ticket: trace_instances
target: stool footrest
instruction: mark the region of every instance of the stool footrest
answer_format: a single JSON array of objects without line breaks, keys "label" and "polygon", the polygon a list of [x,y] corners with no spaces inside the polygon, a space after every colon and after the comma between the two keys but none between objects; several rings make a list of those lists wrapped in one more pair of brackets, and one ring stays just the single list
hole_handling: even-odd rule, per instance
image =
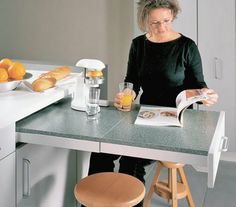
[{"label": "stool footrest", "polygon": [[171,189],[169,188],[167,183],[163,181],[159,181],[159,182],[155,184],[155,191],[165,191],[169,193],[171,193]]},{"label": "stool footrest", "polygon": [[[171,189],[168,187],[168,183],[165,179],[165,181],[160,181],[157,183],[156,184],[154,188],[155,189],[155,193],[156,193],[161,197],[165,198],[166,199],[172,199]],[[179,182],[177,182],[177,196],[176,194],[177,199],[181,199],[187,196],[187,191],[183,183]]]}]

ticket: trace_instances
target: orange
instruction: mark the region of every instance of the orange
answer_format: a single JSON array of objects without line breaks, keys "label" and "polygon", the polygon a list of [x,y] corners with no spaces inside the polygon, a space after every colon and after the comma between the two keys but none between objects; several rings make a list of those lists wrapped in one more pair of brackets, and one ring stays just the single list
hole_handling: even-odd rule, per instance
[{"label": "orange", "polygon": [[24,78],[22,77],[26,74],[26,70],[23,64],[19,62],[13,62],[8,69],[8,74],[10,78],[17,80],[20,80]]},{"label": "orange", "polygon": [[103,76],[103,75],[102,71],[98,71],[96,70],[94,71],[88,71],[87,74],[88,77],[94,77],[92,78],[99,77]]},{"label": "orange", "polygon": [[11,60],[7,58],[3,58],[0,62],[0,68],[3,68],[8,69],[11,64],[13,63],[12,60]]},{"label": "orange", "polygon": [[0,68],[0,82],[4,82],[8,81],[8,74],[6,69],[4,68]]}]

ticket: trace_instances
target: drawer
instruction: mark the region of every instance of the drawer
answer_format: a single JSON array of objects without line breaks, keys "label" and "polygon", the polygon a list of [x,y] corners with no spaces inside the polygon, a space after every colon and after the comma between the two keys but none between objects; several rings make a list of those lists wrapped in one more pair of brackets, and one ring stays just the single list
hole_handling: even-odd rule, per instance
[{"label": "drawer", "polygon": [[217,173],[219,163],[222,150],[223,151],[227,151],[228,149],[228,137],[225,136],[225,112],[222,111],[220,114],[214,135],[208,152],[208,187],[213,188],[214,186],[215,181]]},{"label": "drawer", "polygon": [[7,126],[8,127],[0,128],[0,159],[4,158],[5,157],[9,154],[15,151],[15,123],[12,124]]}]

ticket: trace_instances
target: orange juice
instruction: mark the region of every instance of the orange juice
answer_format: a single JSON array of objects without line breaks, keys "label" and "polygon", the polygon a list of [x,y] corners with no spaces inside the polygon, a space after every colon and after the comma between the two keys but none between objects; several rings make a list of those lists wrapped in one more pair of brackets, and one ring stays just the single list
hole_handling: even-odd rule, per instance
[{"label": "orange juice", "polygon": [[126,93],[122,98],[122,106],[126,106],[126,107],[130,105],[131,105],[132,101],[132,95],[128,95],[130,94],[126,95]]},{"label": "orange juice", "polygon": [[133,84],[128,82],[124,82],[119,84],[119,90],[122,95],[121,98],[121,103],[120,103],[122,108],[119,110],[126,111],[130,111],[131,109],[131,108],[133,97],[132,92],[133,94]]},{"label": "orange juice", "polygon": [[122,107],[122,109],[129,111],[131,109],[132,99],[133,98],[132,95],[128,94],[124,94],[124,96],[122,98],[122,103],[121,101]]}]

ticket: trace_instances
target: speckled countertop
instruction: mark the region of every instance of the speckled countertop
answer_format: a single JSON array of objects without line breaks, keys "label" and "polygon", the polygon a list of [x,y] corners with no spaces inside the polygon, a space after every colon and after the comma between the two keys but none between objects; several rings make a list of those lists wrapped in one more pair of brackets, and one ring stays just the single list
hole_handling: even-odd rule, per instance
[{"label": "speckled countertop", "polygon": [[220,113],[216,112],[204,111],[186,110],[184,116],[184,127],[155,127],[135,125],[134,124],[140,105],[136,105],[131,112],[123,112],[116,110],[113,106],[107,107],[101,107],[98,121],[88,121],[85,112],[74,111],[70,106],[71,102],[71,98],[66,98],[21,120],[16,123],[16,131],[25,133],[34,134],[49,135],[51,140],[55,136],[65,138],[94,141],[95,142],[100,142],[139,147],[172,151],[207,156],[208,152],[215,130]]}]

